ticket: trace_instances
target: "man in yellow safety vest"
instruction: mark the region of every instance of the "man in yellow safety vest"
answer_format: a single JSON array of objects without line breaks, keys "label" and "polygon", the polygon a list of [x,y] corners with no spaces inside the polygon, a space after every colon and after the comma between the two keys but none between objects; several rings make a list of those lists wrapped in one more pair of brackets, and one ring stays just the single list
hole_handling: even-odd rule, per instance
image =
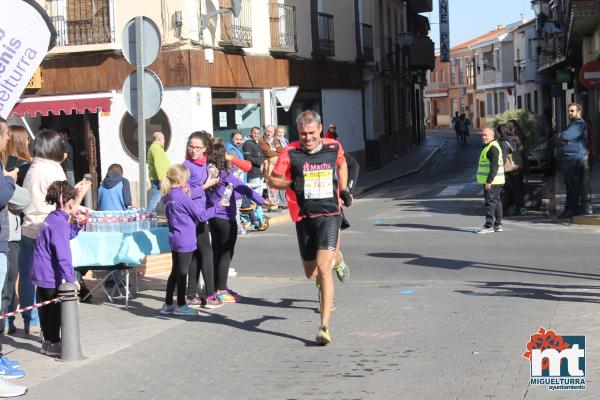
[{"label": "man in yellow safety vest", "polygon": [[502,151],[500,146],[495,137],[494,131],[490,128],[484,128],[482,134],[482,141],[484,145],[479,158],[479,162],[477,172],[477,183],[482,184],[484,188],[484,194],[486,217],[485,223],[475,232],[483,234],[502,231],[502,204],[500,197],[505,181]]}]

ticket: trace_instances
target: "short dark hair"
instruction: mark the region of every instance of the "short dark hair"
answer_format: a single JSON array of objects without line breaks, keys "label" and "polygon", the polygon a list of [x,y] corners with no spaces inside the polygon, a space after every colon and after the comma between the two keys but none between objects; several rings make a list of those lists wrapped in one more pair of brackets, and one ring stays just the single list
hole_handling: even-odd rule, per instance
[{"label": "short dark hair", "polygon": [[60,135],[55,130],[45,129],[38,133],[34,141],[33,150],[33,156],[54,161],[60,163],[63,161],[65,152],[64,141]]},{"label": "short dark hair", "polygon": [[239,131],[234,131],[233,133],[232,131],[230,138],[232,139],[237,135],[241,135],[243,138],[243,134]]},{"label": "short dark hair", "polygon": [[120,164],[114,163],[116,164],[111,164],[108,169],[108,172],[114,172],[120,175],[123,175],[123,168]]}]

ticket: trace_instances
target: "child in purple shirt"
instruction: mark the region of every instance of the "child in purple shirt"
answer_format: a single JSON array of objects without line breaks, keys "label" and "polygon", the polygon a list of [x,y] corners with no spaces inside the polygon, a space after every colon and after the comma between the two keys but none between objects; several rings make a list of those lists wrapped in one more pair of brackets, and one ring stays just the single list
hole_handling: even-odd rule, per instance
[{"label": "child in purple shirt", "polygon": [[[198,312],[186,304],[186,284],[188,272],[194,253],[197,249],[196,230],[196,221],[203,223],[220,211],[219,206],[206,209],[198,205],[191,197],[190,190],[187,183],[190,177],[190,170],[181,164],[174,164],[168,169],[166,178],[161,183],[161,191],[164,208],[169,228],[169,241],[172,252],[172,269],[167,282],[165,301],[159,313],[165,315],[198,315]],[[173,306],[173,295],[175,287],[177,287],[177,306]],[[211,308],[209,303],[205,308]]]},{"label": "child in purple shirt", "polygon": [[[79,210],[76,200],[80,193],[66,181],[55,181],[48,188],[45,200],[46,204],[56,204],[56,210],[49,213],[40,228],[33,250],[30,281],[37,287],[37,296],[41,302],[57,298],[59,285],[64,282],[71,282],[80,290],[79,284],[75,276],[70,245],[70,240],[77,235],[82,226],[77,220]],[[60,336],[61,320],[61,310],[59,301],[45,306],[39,309],[39,314],[43,339],[41,353],[51,356],[61,356],[61,340]]]},{"label": "child in purple shirt", "polygon": [[261,205],[266,204],[265,200],[253,190],[238,179],[232,171],[229,163],[226,159],[226,148],[221,140],[214,140],[212,152],[208,155],[208,162],[216,166],[220,174],[219,184],[206,191],[207,206],[220,205],[222,206],[209,221],[214,261],[216,294],[223,303],[233,303],[239,301],[239,294],[229,289],[227,284],[229,269],[231,263],[238,234],[236,217],[237,213],[235,197],[236,192],[246,196]]}]

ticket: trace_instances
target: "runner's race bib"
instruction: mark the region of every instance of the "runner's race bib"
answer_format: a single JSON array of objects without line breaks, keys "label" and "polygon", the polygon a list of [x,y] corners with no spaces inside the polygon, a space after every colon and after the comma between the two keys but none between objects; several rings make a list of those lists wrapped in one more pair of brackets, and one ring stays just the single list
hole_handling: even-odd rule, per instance
[{"label": "runner's race bib", "polygon": [[334,197],[333,188],[333,168],[310,170],[312,169],[306,170],[306,167],[303,173],[304,177],[304,199],[326,199]]}]

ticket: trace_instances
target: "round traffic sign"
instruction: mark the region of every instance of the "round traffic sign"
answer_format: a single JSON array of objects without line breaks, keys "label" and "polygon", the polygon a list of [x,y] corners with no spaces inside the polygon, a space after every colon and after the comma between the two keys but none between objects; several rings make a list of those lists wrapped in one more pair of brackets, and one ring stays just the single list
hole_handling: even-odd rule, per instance
[{"label": "round traffic sign", "polygon": [[[156,24],[150,19],[146,17],[134,17],[126,24],[122,35],[123,39],[122,48],[124,56],[131,65],[137,65],[137,58],[138,46],[141,46],[142,60],[142,66],[146,67],[153,63],[157,58],[159,54],[161,46],[161,39],[160,32]],[[137,43],[136,34],[137,29],[141,29],[141,43]]]},{"label": "round traffic sign", "polygon": [[[148,119],[155,115],[161,109],[163,86],[158,76],[150,70],[144,69],[142,92],[143,110],[143,118]],[[133,71],[126,77],[122,90],[124,99],[127,110],[136,120],[139,116],[137,104],[138,89],[137,84],[137,72]]]},{"label": "round traffic sign", "polygon": [[600,89],[600,60],[593,60],[583,65],[580,71],[579,75],[580,81],[583,86],[588,89]]}]

